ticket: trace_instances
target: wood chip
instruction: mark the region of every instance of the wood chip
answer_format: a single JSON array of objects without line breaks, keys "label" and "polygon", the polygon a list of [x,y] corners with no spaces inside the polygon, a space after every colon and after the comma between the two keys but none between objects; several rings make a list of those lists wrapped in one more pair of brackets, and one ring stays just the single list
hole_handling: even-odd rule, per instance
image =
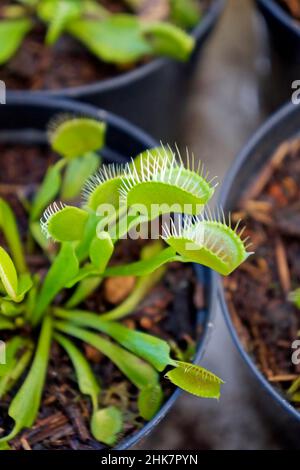
[{"label": "wood chip", "polygon": [[291,281],[289,269],[287,259],[285,248],[283,243],[280,237],[277,237],[275,243],[275,251],[277,266],[278,274],[280,281],[281,286],[286,295],[287,294],[291,291]]},{"label": "wood chip", "polygon": [[147,317],[143,317],[140,319],[140,323],[141,327],[147,330],[151,329],[153,327],[153,323],[151,319]]},{"label": "wood chip", "polygon": [[[292,142],[283,142],[277,149],[273,155],[268,161],[265,166],[262,170],[258,175],[254,182],[244,194],[241,203],[241,207],[244,207],[244,205],[248,200],[255,199],[259,196],[267,184],[270,180],[273,173],[281,164],[295,144]],[[300,141],[298,140],[298,146]]]},{"label": "wood chip", "polygon": [[294,374],[277,374],[279,375],[268,376],[268,380],[271,382],[288,382],[296,380],[299,376],[300,375]]},{"label": "wood chip", "polygon": [[26,450],[32,450],[32,449],[27,440],[25,437],[22,437],[20,440],[20,442],[22,446],[23,449]]},{"label": "wood chip", "polygon": [[100,363],[103,358],[103,354],[98,350],[92,346],[88,344],[84,343],[83,348],[84,346],[85,355],[88,360],[94,363]]},{"label": "wood chip", "polygon": [[118,304],[127,298],[132,291],[135,285],[136,280],[134,276],[115,276],[117,277],[112,277],[105,280],[104,287],[104,292],[105,300],[112,304]]},{"label": "wood chip", "polygon": [[83,419],[82,418],[80,411],[76,406],[72,405],[67,408],[68,417],[69,416],[75,428],[77,429],[80,439],[84,442],[88,441],[91,438],[88,430]]}]

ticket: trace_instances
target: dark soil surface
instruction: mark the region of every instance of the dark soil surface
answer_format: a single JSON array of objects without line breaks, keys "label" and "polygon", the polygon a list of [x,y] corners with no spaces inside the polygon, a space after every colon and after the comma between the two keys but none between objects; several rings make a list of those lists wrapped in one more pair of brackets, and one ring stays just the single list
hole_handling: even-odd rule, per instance
[{"label": "dark soil surface", "polygon": [[[106,447],[91,438],[89,430],[89,420],[91,409],[89,400],[82,397],[78,390],[74,372],[68,358],[57,344],[53,343],[48,374],[39,415],[33,428],[25,431],[12,442],[13,449],[101,449]],[[134,314],[124,319],[124,324],[132,328],[137,328],[168,340],[183,350],[194,351],[195,342],[201,334],[201,328],[196,326],[196,310],[204,307],[204,294],[202,286],[198,284],[191,266],[173,263],[168,269],[164,277],[146,297]],[[34,191],[34,183],[41,180],[48,164],[55,161],[56,157],[44,147],[1,145],[0,150],[2,168],[0,179],[0,196],[5,198],[13,207],[18,217],[18,222],[24,235],[27,228],[26,214],[19,197],[25,192],[27,196]],[[91,347],[78,342],[88,358],[102,386],[103,391],[100,402],[104,405],[115,404],[125,411],[125,427],[120,439],[125,437],[141,428],[145,422],[137,415],[137,391],[112,363]],[[81,307],[101,313],[117,305],[105,283]],[[125,263],[138,258],[140,249],[145,242],[141,240],[136,242],[125,240],[116,248],[115,262]],[[37,248],[33,253],[27,255],[27,260],[32,272],[44,273],[47,262]],[[6,434],[13,425],[6,413],[12,396],[7,396],[0,404],[0,433]],[[174,389],[162,376],[162,383],[166,400]],[[8,340],[9,334],[2,338]]]},{"label": "dark soil surface", "polygon": [[[7,89],[14,90],[54,90],[79,86],[93,83],[110,78],[114,77],[141,65],[151,59],[146,58],[137,64],[128,64],[127,66],[119,67],[102,62],[78,42],[68,35],[63,35],[54,46],[50,47],[44,44],[45,32],[45,26],[41,23],[37,23],[35,27],[32,31],[25,39],[22,46],[13,58],[7,63],[0,67],[0,79],[6,83]],[[127,10],[121,0],[105,0],[100,3],[114,12],[126,12]],[[211,0],[202,0],[205,9]],[[0,7],[0,19],[1,17],[1,5]]]},{"label": "dark soil surface", "polygon": [[[250,236],[255,254],[232,275],[224,281],[228,303],[234,325],[246,350],[254,357],[260,369],[273,385],[285,394],[290,385],[300,374],[300,366],[292,363],[292,342],[299,337],[300,325],[300,311],[288,299],[289,292],[300,286],[300,139],[282,144],[275,153],[247,191],[233,214],[233,220],[243,219],[246,225],[245,236]],[[300,403],[293,404],[300,410]]]}]

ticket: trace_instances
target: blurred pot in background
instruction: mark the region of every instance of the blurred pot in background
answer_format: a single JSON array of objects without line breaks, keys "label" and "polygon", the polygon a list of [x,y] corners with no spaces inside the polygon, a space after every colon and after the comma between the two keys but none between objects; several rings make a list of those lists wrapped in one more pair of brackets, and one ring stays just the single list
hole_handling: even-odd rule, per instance
[{"label": "blurred pot in background", "polygon": [[[191,30],[195,43],[194,52],[187,61],[181,63],[167,56],[176,57],[180,48],[170,45],[170,34],[180,43],[178,31],[168,32],[169,23],[159,23],[168,25],[164,30],[158,29],[157,14],[154,19],[155,36],[151,31],[147,33],[151,37],[161,53],[145,54],[129,66],[125,60],[119,68],[109,61],[99,60],[99,48],[102,56],[103,48],[91,41],[90,34],[83,35],[81,27],[70,33],[89,49],[82,48],[80,44],[68,35],[63,35],[57,48],[55,44],[50,48],[44,46],[44,29],[39,32],[34,31],[35,35],[39,34],[38,38],[33,37],[31,42],[22,44],[16,57],[0,67],[0,75],[7,85],[7,89],[15,91],[19,89],[26,90],[30,95],[61,98],[73,98],[93,104],[119,115],[138,125],[158,138],[173,139],[181,125],[180,118],[185,101],[189,81],[192,75],[201,49],[223,10],[224,0],[198,0],[203,11],[199,23]],[[134,42],[134,51],[145,44],[136,45],[134,41],[138,40],[138,33],[135,40],[131,33],[128,40],[125,27],[124,48],[127,52],[129,40]],[[121,53],[118,46],[114,52],[119,61]],[[184,1],[171,2],[183,9]],[[158,0],[156,9],[161,7],[166,1]],[[116,5],[135,3],[128,0],[124,2],[116,2]],[[87,49],[97,52],[95,58]],[[108,8],[122,8],[113,6],[107,2]],[[3,21],[0,10],[0,26]],[[109,47],[104,56],[111,52]],[[134,11],[126,6],[128,11]],[[150,24],[154,23],[150,17]],[[186,23],[186,29],[190,29]]]},{"label": "blurred pot in background", "polygon": [[300,79],[300,6],[299,2],[291,0],[256,0],[257,6],[263,17],[267,27],[269,39],[269,47],[267,55],[270,61],[268,74],[266,74],[263,86],[263,95],[266,102],[267,109],[271,112],[287,101],[291,100],[293,89],[298,85],[294,82]]},{"label": "blurred pot in background", "polygon": [[256,382],[260,384],[261,393],[253,398],[260,403],[261,412],[272,421],[274,433],[279,432],[287,447],[300,448],[299,434],[300,426],[300,366],[295,359],[295,341],[299,340],[300,324],[300,310],[291,300],[291,292],[300,285],[300,140],[299,136],[300,108],[289,104],[278,112],[260,128],[238,157],[227,177],[221,197],[221,203],[225,211],[232,211],[232,219],[234,223],[242,217],[246,225],[243,237],[250,237],[255,254],[235,273],[220,285],[220,296],[223,312],[229,329],[238,350],[251,371]]}]

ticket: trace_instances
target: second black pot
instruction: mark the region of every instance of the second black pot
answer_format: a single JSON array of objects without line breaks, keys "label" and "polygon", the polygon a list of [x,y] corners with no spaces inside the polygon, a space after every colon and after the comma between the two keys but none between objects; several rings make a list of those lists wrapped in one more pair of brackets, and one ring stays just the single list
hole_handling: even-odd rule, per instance
[{"label": "second black pot", "polygon": [[[300,121],[300,106],[287,105],[270,118],[256,133],[239,155],[229,171],[222,188],[220,203],[226,213],[233,210],[237,205],[245,189],[249,187],[273,153],[283,141],[299,137]],[[284,446],[300,449],[300,413],[276,390],[259,370],[253,358],[246,352],[234,327],[225,297],[224,287],[220,278],[216,275],[215,280],[219,284],[218,293],[225,320],[236,347],[249,369],[255,382],[252,386],[255,390],[255,404],[270,425],[273,433],[279,435],[280,439]]]},{"label": "second black pot", "polygon": [[263,15],[268,26],[271,38],[275,46],[284,58],[296,63],[300,64],[300,24],[286,11],[274,0],[256,0],[258,7]]},{"label": "second black pot", "polygon": [[225,0],[212,0],[212,4],[193,33],[196,42],[196,46],[193,56],[187,64],[178,63],[172,60],[161,58],[153,60],[147,64],[114,78],[82,86],[51,91],[33,91],[26,92],[31,96],[62,98],[70,98],[89,103],[100,107],[123,117],[142,128],[158,139],[163,139],[172,142],[175,138],[181,124],[180,118],[183,114],[183,108],[190,79],[199,53],[209,34],[215,25],[223,9]]}]

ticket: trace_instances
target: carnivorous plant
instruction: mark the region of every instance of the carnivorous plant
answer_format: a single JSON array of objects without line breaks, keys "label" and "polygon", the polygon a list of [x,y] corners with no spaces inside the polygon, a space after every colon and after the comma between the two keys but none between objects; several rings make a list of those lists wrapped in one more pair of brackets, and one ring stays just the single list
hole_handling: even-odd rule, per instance
[{"label": "carnivorous plant", "polygon": [[[114,444],[123,426],[123,412],[116,406],[104,406],[101,402],[101,386],[79,344],[87,342],[110,360],[139,391],[137,406],[141,417],[149,421],[158,411],[163,400],[160,373],[183,390],[201,397],[219,398],[222,380],[208,370],[172,357],[170,345],[167,341],[143,332],[131,329],[122,324],[121,319],[133,313],[147,293],[163,276],[166,264],[175,261],[185,263],[199,263],[227,276],[250,255],[238,224],[233,228],[221,210],[214,213],[205,207],[214,193],[215,183],[205,173],[202,165],[196,166],[192,157],[184,164],[179,154],[168,147],[162,147],[146,151],[127,164],[101,164],[99,153],[105,145],[106,124],[89,118],[65,116],[56,119],[49,127],[49,144],[60,157],[47,171],[32,200],[23,202],[28,212],[28,230],[26,242],[22,243],[16,218],[10,206],[4,199],[0,199],[0,226],[5,242],[5,248],[0,247],[0,329],[6,334],[6,365],[0,365],[0,397],[15,392],[7,412],[14,421],[14,428],[0,439],[2,449],[22,430],[33,425],[39,411],[48,365],[51,343],[55,342],[65,351],[73,365],[81,393],[90,397],[92,407],[91,432],[96,439],[109,445]],[[85,311],[81,306],[106,277],[134,275],[137,281],[131,294],[113,310],[102,314]],[[123,237],[140,237],[144,228],[155,222],[158,229],[142,249],[139,260],[128,264],[111,264],[111,259],[117,245]],[[30,271],[26,255],[38,247],[43,251],[48,268],[44,277]],[[81,191],[84,199],[79,203]]]},{"label": "carnivorous plant", "polygon": [[0,9],[0,65],[9,61],[15,54],[22,44],[25,37],[39,25],[45,25],[45,43],[50,46],[54,45],[63,34],[70,35],[85,46],[92,53],[103,61],[119,65],[133,64],[147,56],[167,56],[183,62],[188,59],[194,47],[194,39],[183,30],[191,28],[200,20],[201,12],[198,0],[161,0],[159,8],[152,6],[153,1],[143,0],[123,0],[123,4],[129,9],[129,13],[113,13],[108,9],[104,7],[101,1],[91,0],[18,0],[5,3]]}]

